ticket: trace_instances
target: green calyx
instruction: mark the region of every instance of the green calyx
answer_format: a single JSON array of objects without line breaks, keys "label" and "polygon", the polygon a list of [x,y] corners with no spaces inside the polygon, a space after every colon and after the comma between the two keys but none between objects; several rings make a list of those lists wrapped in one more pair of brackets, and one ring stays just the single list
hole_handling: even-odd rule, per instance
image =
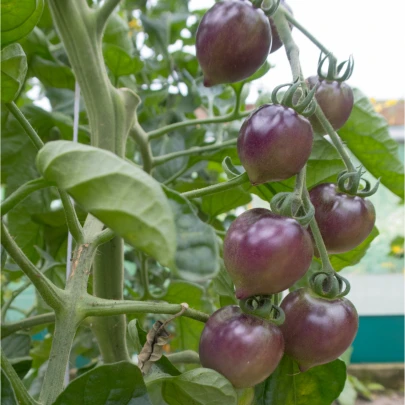
[{"label": "green calyx", "polygon": [[[338,187],[341,192],[355,196],[363,197],[367,197],[372,195],[376,193],[378,189],[380,182],[380,177],[377,181],[373,188],[369,181],[361,177],[365,174],[361,165],[357,172],[349,172],[346,170],[342,171],[338,176],[337,181]],[[362,179],[366,185],[362,188],[360,188],[360,183]]]},{"label": "green calyx", "polygon": [[[314,99],[317,86],[315,86],[308,92],[302,82],[298,81],[294,83],[289,83],[277,86],[272,92],[271,99],[273,104],[280,104],[293,109],[299,114],[304,116],[309,117],[314,114],[317,105]],[[279,91],[284,87],[289,87],[279,102],[278,95]],[[295,101],[298,97],[298,101],[296,104]]]},{"label": "green calyx", "polygon": [[273,323],[278,326],[282,324],[285,319],[285,315],[283,310],[279,306],[274,304],[271,296],[259,295],[261,296],[253,296],[239,301],[239,305],[243,312],[247,314],[252,315],[264,319]]},{"label": "green calyx", "polygon": [[319,296],[330,299],[339,298],[343,297],[349,293],[350,289],[350,285],[349,281],[335,272],[320,271],[316,273],[311,277],[310,281],[310,285],[313,292]]},{"label": "green calyx", "polygon": [[[332,81],[343,82],[349,79],[353,73],[354,65],[354,60],[351,55],[348,60],[344,61],[337,66],[337,61],[331,53],[324,56],[322,52],[319,58],[317,74],[320,79],[332,82]],[[323,67],[327,59],[329,63],[326,76],[323,72]]]},{"label": "green calyx", "polygon": [[261,3],[261,8],[266,15],[267,16],[269,17],[273,15],[277,10],[280,4],[280,0],[263,0]]},{"label": "green calyx", "polygon": [[284,216],[291,217],[301,224],[302,226],[306,226],[310,223],[313,218],[315,214],[315,210],[312,204],[308,205],[308,209],[304,208],[304,205],[301,197],[295,192],[282,192],[274,196],[270,202],[270,206],[272,211],[277,214]]}]

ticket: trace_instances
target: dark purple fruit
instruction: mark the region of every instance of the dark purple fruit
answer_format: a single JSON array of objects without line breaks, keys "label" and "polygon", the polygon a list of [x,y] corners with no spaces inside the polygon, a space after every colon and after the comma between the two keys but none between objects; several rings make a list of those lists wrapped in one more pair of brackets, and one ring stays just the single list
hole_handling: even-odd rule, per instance
[{"label": "dark purple fruit", "polygon": [[293,109],[280,105],[263,105],[245,120],[240,130],[237,145],[239,158],[248,175],[250,182],[254,185],[272,181],[278,181],[287,179],[298,173],[303,167],[310,156],[313,140],[313,132],[310,122],[304,117],[296,113]]},{"label": "dark purple fruit", "polygon": [[353,249],[363,242],[371,232],[374,226],[376,217],[374,206],[369,200],[339,192],[336,185],[328,183],[324,183],[317,186],[310,191],[310,198],[315,210],[315,217],[327,250],[331,254],[343,253]]},{"label": "dark purple fruit", "polygon": [[225,376],[236,388],[245,388],[252,387],[263,381],[275,370],[283,355],[284,344],[282,334],[277,326],[261,318],[243,313],[238,306],[225,306],[211,315],[205,326],[200,339],[199,352],[201,363],[204,367],[213,369]]},{"label": "dark purple fruit", "polygon": [[312,367],[330,362],[336,359],[348,349],[353,341],[358,329],[358,317],[356,309],[350,301],[345,298],[326,299],[316,296],[304,287],[287,295],[281,303],[281,307],[285,313],[285,322],[280,326],[285,342],[285,353],[297,361],[301,371],[305,371]]},{"label": "dark purple fruit", "polygon": [[[270,54],[276,51],[282,47],[283,45],[275,25],[274,21],[270,16],[269,20],[271,28],[272,39],[272,43],[270,51]],[[292,10],[288,4],[286,4],[284,0],[281,0],[280,5],[287,9],[290,14],[293,14]],[[293,29],[293,25],[289,24],[291,30]]]},{"label": "dark purple fruit", "polygon": [[209,87],[217,84],[237,82],[247,78],[257,71],[265,61],[268,55],[271,43],[271,32],[269,20],[260,9],[255,9],[249,1],[239,0],[230,0],[217,2],[204,16],[199,25],[196,36],[196,54],[204,75],[204,86]]},{"label": "dark purple fruit", "polygon": [[[354,103],[353,90],[344,82],[322,80],[317,76],[312,76],[307,79],[308,84],[311,89],[319,83],[319,86],[315,94],[315,98],[323,112],[335,130],[340,129],[347,121],[351,113]],[[327,134],[314,114],[310,119],[312,125],[315,132],[323,135]]]},{"label": "dark purple fruit", "polygon": [[243,299],[256,295],[268,295],[280,292],[290,287],[305,274],[309,267],[313,256],[313,247],[310,235],[296,220],[275,214],[266,209],[256,208],[247,211],[234,220],[227,233],[224,242],[223,256],[225,267],[234,282],[236,289],[236,295],[237,299]]}]

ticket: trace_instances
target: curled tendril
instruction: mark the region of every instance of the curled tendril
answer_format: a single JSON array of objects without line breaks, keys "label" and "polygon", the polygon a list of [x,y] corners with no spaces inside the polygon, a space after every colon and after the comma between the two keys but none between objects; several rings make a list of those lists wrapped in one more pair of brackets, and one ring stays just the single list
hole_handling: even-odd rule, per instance
[{"label": "curled tendril", "polygon": [[[339,189],[343,192],[351,195],[355,195],[361,197],[365,197],[370,196],[376,193],[378,189],[380,182],[380,177],[377,181],[373,188],[370,182],[362,177],[365,173],[361,165],[356,172],[349,172],[346,170],[343,171],[338,175],[337,182]],[[365,186],[360,189],[360,184],[363,179]]]},{"label": "curled tendril", "polygon": [[337,273],[333,272],[320,271],[313,274],[310,280],[310,284],[313,291],[318,295],[330,299],[339,298],[343,297],[349,293],[350,289],[350,284],[348,280]]},{"label": "curled tendril", "polygon": [[273,15],[277,10],[280,4],[280,0],[262,0],[261,4],[261,8],[266,15],[267,16],[269,17]]},{"label": "curled tendril", "polygon": [[223,159],[222,163],[222,167],[225,172],[229,178],[230,179],[234,178],[240,175],[241,173],[233,164],[231,158],[228,156],[227,156]]},{"label": "curled tendril", "polygon": [[282,192],[275,195],[270,202],[270,206],[272,211],[280,215],[294,218],[298,222],[303,226],[307,226],[311,221],[315,214],[315,209],[311,203],[309,207],[305,208],[302,199],[295,193],[286,192]]},{"label": "curled tendril", "polygon": [[[303,83],[299,81],[295,81],[297,82],[284,84],[278,86],[274,89],[272,93],[271,98],[273,104],[281,104],[285,106],[289,107],[293,109],[298,113],[306,117],[308,117],[314,114],[317,105],[314,99],[315,93],[317,89],[317,86],[315,86],[308,92],[302,87]],[[279,102],[278,94],[280,90],[285,87],[289,87]],[[298,101],[295,105],[293,101],[297,99],[296,95],[297,91],[301,92],[300,97],[298,97]]]},{"label": "curled tendril", "polygon": [[[336,81],[341,82],[345,81],[349,79],[353,72],[354,66],[354,60],[352,55],[350,55],[349,59],[342,62],[338,65],[336,60],[331,53],[325,55],[324,57],[322,52],[319,57],[317,74],[321,79],[329,81]],[[323,68],[327,59],[328,61],[328,67],[326,76],[323,72]]]},{"label": "curled tendril", "polygon": [[272,295],[259,295],[257,296],[253,296],[239,301],[239,305],[244,313],[250,314],[264,319],[268,320],[277,325],[281,325],[285,319],[285,315],[283,310],[277,305],[272,302]]}]

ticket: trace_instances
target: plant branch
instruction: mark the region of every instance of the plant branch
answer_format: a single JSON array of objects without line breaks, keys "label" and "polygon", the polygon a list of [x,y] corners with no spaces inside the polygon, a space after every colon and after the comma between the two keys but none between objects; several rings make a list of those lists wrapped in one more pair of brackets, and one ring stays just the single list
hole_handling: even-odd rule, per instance
[{"label": "plant branch", "polygon": [[321,44],[319,40],[313,36],[310,32],[297,21],[287,10],[283,9],[284,14],[287,20],[300,31],[312,42],[326,55],[330,55],[331,58],[335,58],[332,54],[325,46]]},{"label": "plant branch", "polygon": [[227,190],[241,185],[249,182],[249,179],[246,172],[228,181],[220,183],[203,188],[182,193],[183,196],[189,198],[189,199],[194,198],[200,197],[213,194]]},{"label": "plant branch", "polygon": [[345,149],[343,144],[339,136],[334,129],[324,114],[322,110],[318,104],[315,113],[316,117],[319,121],[324,129],[330,137],[333,144],[337,150],[343,160],[348,172],[357,172],[351,160],[349,155]]},{"label": "plant branch", "polygon": [[15,394],[18,403],[24,405],[32,405],[39,404],[31,397],[26,388],[11,364],[4,354],[1,348],[0,349],[1,363],[1,367],[10,382]]},{"label": "plant branch", "polygon": [[60,195],[64,210],[67,224],[69,230],[74,240],[79,244],[84,242],[84,236],[83,229],[80,223],[72,201],[66,191],[58,189]]},{"label": "plant branch", "polygon": [[[321,259],[322,265],[322,270],[326,272],[335,272],[330,262],[328,254],[322,237],[317,223],[315,217],[314,217],[310,223],[309,223],[312,235],[314,240]],[[310,210],[311,203],[309,194],[306,188],[304,191],[303,200],[306,211]]]},{"label": "plant branch", "polygon": [[7,103],[5,104],[6,106],[20,124],[23,128],[35,146],[38,150],[42,148],[44,145],[43,141],[41,139],[33,128],[29,122],[22,113],[14,102],[10,102],[12,103]]},{"label": "plant branch", "polygon": [[170,132],[189,126],[194,126],[206,124],[212,124],[229,122],[235,120],[243,118],[249,115],[251,111],[235,111],[231,113],[223,116],[212,117],[201,119],[186,120],[165,126],[156,130],[151,131],[147,133],[148,138],[149,140],[158,138]]},{"label": "plant branch", "polygon": [[[153,302],[121,300],[108,300],[95,297],[89,295],[81,302],[82,309],[87,316],[106,316],[124,314],[146,314],[150,313],[157,314],[176,314],[181,311],[183,307],[179,304],[169,304],[161,302]],[[183,316],[202,322],[206,322],[210,318],[208,314],[189,308],[184,311]]]},{"label": "plant branch", "polygon": [[134,139],[138,146],[142,157],[143,164],[143,168],[145,172],[150,173],[152,169],[153,165],[153,159],[150,145],[148,141],[148,137],[146,133],[137,121],[130,131],[130,136]]},{"label": "plant branch", "polygon": [[37,267],[32,263],[18,246],[7,230],[3,222],[1,222],[1,232],[2,244],[8,253],[31,281],[47,304],[55,310],[63,307],[65,298],[64,295],[64,291],[57,287],[39,271]]},{"label": "plant branch", "polygon": [[[20,294],[32,284],[31,280],[27,282],[17,289],[13,291],[12,291],[10,299],[4,303],[1,309],[1,318],[5,320],[7,311],[11,306],[13,302],[18,296]],[[43,274],[55,268],[61,266],[65,266],[61,263],[54,263],[54,264],[50,266],[45,268],[42,272]]]},{"label": "plant branch", "polygon": [[[60,195],[64,209],[66,217],[69,230],[75,240],[79,243],[83,240],[83,236],[82,229],[75,210],[71,201],[68,195],[65,191],[59,190]],[[38,150],[41,149],[44,144],[40,138],[27,119],[14,103],[10,103],[5,105],[18,121],[32,141]]]},{"label": "plant branch", "polygon": [[153,158],[153,166],[157,166],[179,157],[184,156],[190,155],[199,154],[207,152],[214,151],[231,146],[236,145],[238,139],[233,139],[226,141],[219,144],[197,147],[193,147],[189,149],[171,153]]},{"label": "plant branch", "polygon": [[103,5],[98,9],[96,13],[98,26],[97,27],[99,32],[102,33],[105,27],[107,21],[110,16],[114,10],[118,5],[120,2],[120,0],[105,0]]},{"label": "plant branch", "polygon": [[185,350],[183,351],[174,353],[170,353],[166,354],[166,357],[174,364],[200,364],[200,360],[199,355],[198,353],[192,350]]},{"label": "plant branch", "polygon": [[276,13],[272,17],[276,26],[280,38],[284,45],[288,60],[290,64],[293,77],[293,82],[297,81],[304,81],[301,69],[299,57],[299,49],[292,37],[289,25],[286,17],[288,13],[279,8]]},{"label": "plant branch", "polygon": [[32,193],[36,191],[51,186],[46,180],[42,178],[38,178],[30,181],[22,185],[5,199],[1,204],[1,215],[3,216],[9,212],[12,209],[26,198]]},{"label": "plant branch", "polygon": [[27,330],[39,325],[43,325],[50,324],[55,322],[55,313],[47,313],[31,317],[18,321],[10,323],[2,324],[1,327],[1,337],[2,339],[18,331],[23,330]]},{"label": "plant branch", "polygon": [[116,236],[115,232],[109,228],[106,228],[97,235],[93,240],[93,242],[95,246],[99,246],[110,241],[111,240]]}]

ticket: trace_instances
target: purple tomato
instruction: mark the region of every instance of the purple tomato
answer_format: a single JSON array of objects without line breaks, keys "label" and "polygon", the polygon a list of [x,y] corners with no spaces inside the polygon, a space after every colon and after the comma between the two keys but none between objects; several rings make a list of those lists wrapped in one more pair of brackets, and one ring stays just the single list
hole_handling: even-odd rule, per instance
[{"label": "purple tomato", "polygon": [[277,326],[259,317],[243,313],[239,306],[225,306],[211,315],[205,326],[200,339],[199,351],[201,363],[204,367],[213,369],[225,376],[236,388],[245,388],[252,387],[263,381],[275,370],[283,355],[284,344],[282,334]]}]

